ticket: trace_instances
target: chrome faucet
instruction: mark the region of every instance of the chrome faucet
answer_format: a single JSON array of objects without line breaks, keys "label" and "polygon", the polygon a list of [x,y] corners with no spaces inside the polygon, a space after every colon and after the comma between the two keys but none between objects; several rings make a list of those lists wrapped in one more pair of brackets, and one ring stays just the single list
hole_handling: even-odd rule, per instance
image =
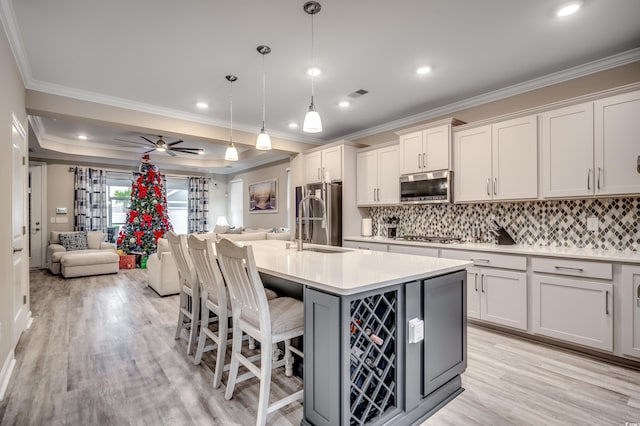
[{"label": "chrome faucet", "polygon": [[318,200],[322,207],[322,218],[309,218],[307,215],[307,220],[315,220],[322,219],[322,224],[326,231],[327,237],[327,244],[329,244],[329,230],[326,225],[327,219],[326,212],[326,205],[324,201],[318,196],[309,194],[301,199],[298,206],[298,230],[297,251],[303,251],[302,223],[304,216],[303,218],[302,208],[305,201],[310,200]]}]

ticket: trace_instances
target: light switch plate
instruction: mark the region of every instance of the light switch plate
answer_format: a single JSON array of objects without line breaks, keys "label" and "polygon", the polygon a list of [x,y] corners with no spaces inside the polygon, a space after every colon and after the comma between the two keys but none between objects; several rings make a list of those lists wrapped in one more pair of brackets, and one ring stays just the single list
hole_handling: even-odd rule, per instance
[{"label": "light switch plate", "polygon": [[588,217],[587,220],[587,230],[592,232],[596,232],[599,230],[599,226],[598,219],[597,217]]}]

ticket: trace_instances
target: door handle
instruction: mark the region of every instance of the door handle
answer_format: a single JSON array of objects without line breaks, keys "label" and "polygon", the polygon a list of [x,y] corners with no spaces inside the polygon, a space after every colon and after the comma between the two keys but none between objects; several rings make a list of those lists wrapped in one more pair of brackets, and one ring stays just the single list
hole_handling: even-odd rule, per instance
[{"label": "door handle", "polygon": [[13,252],[14,254],[18,252],[22,252],[23,249],[21,248],[13,248]]},{"label": "door handle", "polygon": [[380,188],[377,188],[377,201],[380,201]]},{"label": "door handle", "polygon": [[419,152],[417,156],[418,158],[418,168],[421,168],[421,155]]},{"label": "door handle", "polygon": [[590,179],[591,173],[591,168],[588,169],[587,182],[587,187],[589,191],[590,189],[590,183],[591,177]]},{"label": "door handle", "polygon": [[483,275],[481,277],[481,292],[484,293],[485,291],[485,285],[486,277],[487,276]]},{"label": "door handle", "polygon": [[487,178],[486,186],[487,196],[488,196],[492,195],[490,193],[490,187],[489,189],[490,182],[490,178]]},{"label": "door handle", "polygon": [[597,179],[597,189],[599,190],[601,189],[600,186],[601,168],[599,166],[597,169],[598,170]]},{"label": "door handle", "polygon": [[605,315],[608,316],[609,314],[609,307],[608,309],[609,301],[609,290],[605,291]]},{"label": "door handle", "polygon": [[494,177],[494,183],[493,187],[494,195],[497,195],[497,179],[498,178]]},{"label": "door handle", "polygon": [[577,272],[583,272],[583,269],[581,268],[570,267],[558,266],[554,266],[555,269],[560,270],[565,270]]},{"label": "door handle", "polygon": [[422,158],[422,162],[423,168],[426,168],[426,153],[423,153],[422,156],[423,156]]},{"label": "door handle", "polygon": [[477,258],[471,258],[469,259],[473,262],[482,262],[489,263],[490,261],[489,259]]},{"label": "door handle", "polygon": [[478,273],[474,274],[474,283],[476,293],[478,291],[478,287],[477,282],[478,274],[476,274]]},{"label": "door handle", "polygon": [[639,307],[640,309],[640,283],[637,288],[637,293],[636,291],[637,297],[636,301],[637,303],[637,307]]}]

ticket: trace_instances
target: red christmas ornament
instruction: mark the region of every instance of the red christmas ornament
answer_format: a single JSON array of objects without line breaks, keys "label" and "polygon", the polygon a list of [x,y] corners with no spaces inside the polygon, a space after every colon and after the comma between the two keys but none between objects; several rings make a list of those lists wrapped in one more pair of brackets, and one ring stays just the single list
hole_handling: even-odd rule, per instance
[{"label": "red christmas ornament", "polygon": [[137,239],[137,244],[142,244],[142,242],[141,238],[144,234],[144,231],[136,231],[133,233]]},{"label": "red christmas ornament", "polygon": [[148,188],[141,183],[138,187],[139,198],[146,198],[147,196],[147,192]]},{"label": "red christmas ornament", "polygon": [[130,211],[129,222],[129,223],[133,223],[135,219],[138,215],[139,213],[136,211],[132,211],[134,210]]},{"label": "red christmas ornament", "polygon": [[156,172],[153,170],[149,170],[147,176],[147,178],[148,182],[153,183],[154,179],[155,181]]},{"label": "red christmas ornament", "polygon": [[162,230],[156,230],[154,231],[155,237],[155,241],[157,245],[157,243],[159,238],[162,238],[164,234],[164,231]]},{"label": "red christmas ornament", "polygon": [[155,195],[158,199],[159,198],[163,195],[162,194],[161,190],[159,186],[154,186]]},{"label": "red christmas ornament", "polygon": [[142,217],[144,226],[151,227],[152,225],[152,221],[153,217],[149,214],[145,213],[143,213]]},{"label": "red christmas ornament", "polygon": [[159,215],[162,216],[163,214],[163,205],[161,204],[156,204],[156,208]]}]

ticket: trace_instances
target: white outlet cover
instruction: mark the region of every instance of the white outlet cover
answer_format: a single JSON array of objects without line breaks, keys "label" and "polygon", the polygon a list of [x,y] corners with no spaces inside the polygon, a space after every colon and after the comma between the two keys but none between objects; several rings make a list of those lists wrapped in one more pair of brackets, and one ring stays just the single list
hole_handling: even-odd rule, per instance
[{"label": "white outlet cover", "polygon": [[587,220],[587,230],[589,231],[596,232],[599,230],[599,226],[598,219],[597,217],[588,217]]}]

